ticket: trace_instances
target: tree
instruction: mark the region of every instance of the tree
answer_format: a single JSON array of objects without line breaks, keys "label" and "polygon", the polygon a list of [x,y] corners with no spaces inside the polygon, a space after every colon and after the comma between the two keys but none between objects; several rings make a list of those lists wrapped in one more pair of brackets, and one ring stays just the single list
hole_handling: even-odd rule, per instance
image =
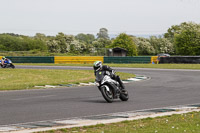
[{"label": "tree", "polygon": [[31,37],[32,38],[28,37],[24,37],[23,40],[23,47],[27,48],[22,51],[26,51],[33,50],[46,51],[47,50],[47,46],[46,46],[45,42],[38,39],[35,39]]},{"label": "tree", "polygon": [[131,37],[124,33],[122,33],[116,37],[117,38],[113,40],[113,42],[110,47],[113,48],[118,47],[126,49],[128,52],[128,56],[137,56],[138,52],[137,54],[137,50],[136,46]]},{"label": "tree", "polygon": [[91,34],[85,34],[81,33],[77,35],[76,34],[75,39],[81,41],[79,42],[83,42],[87,44],[93,44],[91,43],[95,40],[95,36]]},{"label": "tree", "polygon": [[7,34],[1,34],[0,37],[0,46],[1,50],[8,51],[24,51],[35,50],[46,51],[47,49],[47,47],[43,41],[30,37],[26,36],[21,36],[21,35],[19,36]]},{"label": "tree", "polygon": [[93,41],[93,46],[96,48],[105,48],[110,45],[111,45],[112,42],[110,40],[101,38],[99,39],[98,39],[95,41]]},{"label": "tree", "polygon": [[98,39],[102,38],[105,39],[109,39],[108,32],[109,31],[105,28],[101,28],[99,31],[99,33],[97,33],[97,37]]},{"label": "tree", "polygon": [[176,54],[189,55],[197,55],[198,51],[197,52],[199,45],[198,47],[199,40],[200,24],[198,24],[191,22],[187,22],[189,23],[184,22],[179,25],[173,25],[172,27],[168,29],[168,32],[164,34],[164,37],[168,39],[173,43],[174,47],[175,50],[176,48]]},{"label": "tree", "polygon": [[46,42],[47,40],[47,38],[45,34],[40,33],[36,33],[34,37],[36,39]]},{"label": "tree", "polygon": [[149,40],[150,44],[154,47],[155,50],[155,54],[164,53],[174,54],[174,52],[175,52],[173,43],[172,43],[166,38],[151,36]]},{"label": "tree", "polygon": [[49,50],[49,52],[58,53],[60,53],[61,50],[60,47],[55,39],[49,39],[51,40],[47,41],[47,45]]},{"label": "tree", "polygon": [[154,48],[149,41],[149,39],[143,38],[138,38],[137,42],[136,46],[137,45],[138,54],[141,55],[151,55],[155,54],[155,49]]},{"label": "tree", "polygon": [[73,36],[69,35],[69,36],[64,34],[64,33],[61,32],[59,33],[54,37],[49,37],[49,40],[47,41],[47,45],[50,52],[62,53],[66,53],[69,52],[70,48],[70,43],[74,40]]},{"label": "tree", "polygon": [[[63,33],[57,33],[59,34],[55,36],[57,37],[50,37],[49,41],[47,41],[47,44],[50,52],[63,53],[70,53],[75,54],[86,53],[90,53],[88,52],[92,49],[91,48],[89,44],[87,46],[86,42],[82,41],[76,40],[74,36],[70,35],[66,35]],[[77,37],[79,37],[83,36],[81,35],[79,36]]]},{"label": "tree", "polygon": [[70,48],[71,41],[72,43],[74,41],[74,37],[71,35],[65,35],[65,34],[61,32],[59,33],[57,34],[59,35],[56,35],[55,39],[57,42],[60,48],[60,52],[62,53],[66,53],[69,52]]},{"label": "tree", "polygon": [[182,55],[200,55],[200,30],[188,29],[187,29],[183,31],[179,34],[175,34],[175,41],[176,49],[176,53]]},{"label": "tree", "polygon": [[105,55],[103,56],[107,55],[107,51],[108,53],[107,48],[108,46],[109,48],[109,44],[110,46],[112,42],[110,42],[112,41],[107,39],[101,38],[100,38],[95,41],[93,41],[92,46],[93,44],[93,49],[90,50],[98,54],[99,55]]},{"label": "tree", "polygon": [[77,39],[80,43],[81,47],[83,47],[82,52],[86,53],[90,53],[92,50],[93,46],[92,42],[93,43],[94,40],[95,42],[95,36],[91,34],[85,34],[81,33],[75,36],[76,41]]},{"label": "tree", "polygon": [[179,25],[175,25],[171,26],[172,27],[168,29],[167,33],[164,34],[164,37],[168,39],[173,43],[174,41],[175,34],[180,34],[182,31],[191,29],[196,30],[194,29],[199,29],[200,27],[200,25],[193,22],[184,22]]}]

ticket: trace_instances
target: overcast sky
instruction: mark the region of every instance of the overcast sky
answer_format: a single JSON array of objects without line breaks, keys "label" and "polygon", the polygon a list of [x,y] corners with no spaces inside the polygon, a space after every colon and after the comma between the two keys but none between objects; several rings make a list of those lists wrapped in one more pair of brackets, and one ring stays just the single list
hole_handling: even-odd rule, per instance
[{"label": "overcast sky", "polygon": [[55,35],[59,32],[62,32],[66,34],[89,33],[96,34],[101,27],[107,28],[110,34],[118,34],[122,32],[135,35],[142,34],[161,34],[166,32],[168,28],[174,25],[179,24],[183,22],[187,22],[192,21],[196,23],[200,23],[200,0],[0,0],[0,33],[12,33],[28,35],[32,36],[36,33],[43,33],[47,35]]}]

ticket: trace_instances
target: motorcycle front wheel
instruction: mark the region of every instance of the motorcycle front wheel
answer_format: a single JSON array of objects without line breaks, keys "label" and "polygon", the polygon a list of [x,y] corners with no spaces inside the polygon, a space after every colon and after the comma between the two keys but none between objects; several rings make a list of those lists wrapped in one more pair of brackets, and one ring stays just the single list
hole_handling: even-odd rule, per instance
[{"label": "motorcycle front wheel", "polygon": [[16,67],[12,64],[11,63],[11,68],[15,69],[14,68]]},{"label": "motorcycle front wheel", "polygon": [[105,85],[101,87],[101,92],[104,98],[108,103],[112,103],[113,101],[113,94],[112,90],[107,86]]},{"label": "motorcycle front wheel", "polygon": [[121,91],[119,99],[120,97],[121,101],[128,101],[129,98],[128,91],[124,89],[124,90]]}]

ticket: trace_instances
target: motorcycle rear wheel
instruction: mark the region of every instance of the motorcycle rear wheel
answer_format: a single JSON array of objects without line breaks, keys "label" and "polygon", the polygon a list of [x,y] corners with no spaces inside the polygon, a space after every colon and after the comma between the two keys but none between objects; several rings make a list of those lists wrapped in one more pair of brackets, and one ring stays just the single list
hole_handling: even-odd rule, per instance
[{"label": "motorcycle rear wheel", "polygon": [[128,101],[129,98],[128,91],[124,89],[124,90],[121,91],[119,99],[120,97],[121,101]]}]

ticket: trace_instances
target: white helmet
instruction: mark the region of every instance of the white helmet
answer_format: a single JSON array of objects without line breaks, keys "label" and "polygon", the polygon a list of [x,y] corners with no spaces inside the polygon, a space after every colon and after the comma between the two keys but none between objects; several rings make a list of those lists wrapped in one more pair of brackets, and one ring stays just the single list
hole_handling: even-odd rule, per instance
[{"label": "white helmet", "polygon": [[95,61],[93,65],[94,70],[97,71],[101,69],[102,67],[102,62],[100,61]]}]

